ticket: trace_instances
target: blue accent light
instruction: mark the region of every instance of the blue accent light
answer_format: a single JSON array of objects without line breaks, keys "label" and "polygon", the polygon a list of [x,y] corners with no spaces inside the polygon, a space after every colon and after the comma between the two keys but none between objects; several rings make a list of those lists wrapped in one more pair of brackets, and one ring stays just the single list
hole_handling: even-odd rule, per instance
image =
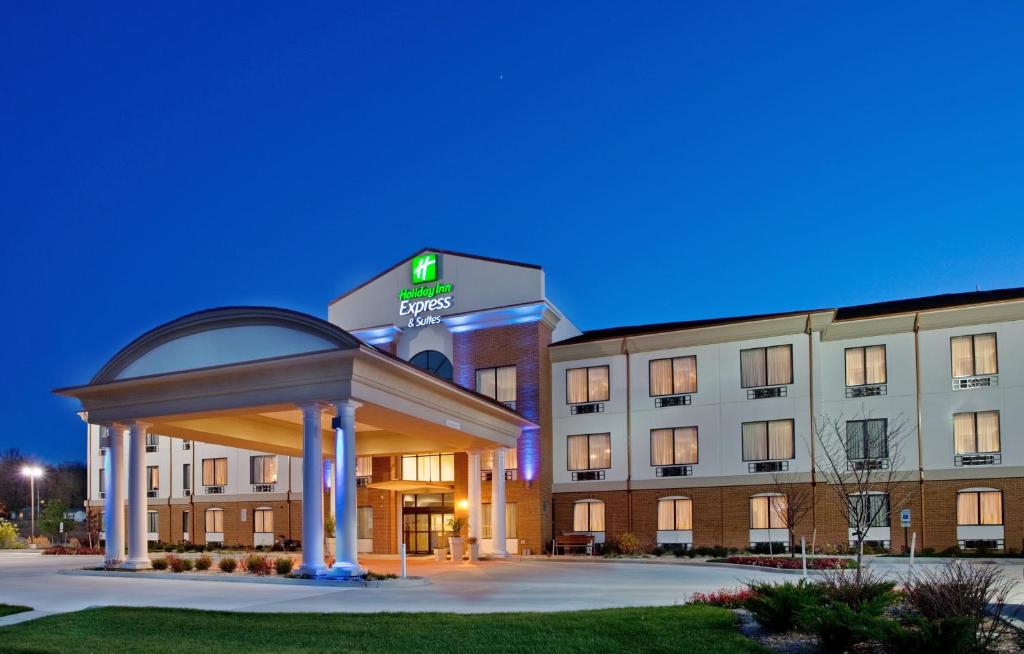
[{"label": "blue accent light", "polygon": [[469,314],[443,317],[442,320],[453,334],[506,325],[521,324],[540,321],[543,317],[543,312],[548,306],[544,303],[538,303],[485,311]]},{"label": "blue accent light", "polygon": [[532,428],[523,430],[520,440],[519,446],[520,458],[518,463],[523,478],[528,481],[533,481],[536,477],[540,463],[540,433],[539,429]]}]

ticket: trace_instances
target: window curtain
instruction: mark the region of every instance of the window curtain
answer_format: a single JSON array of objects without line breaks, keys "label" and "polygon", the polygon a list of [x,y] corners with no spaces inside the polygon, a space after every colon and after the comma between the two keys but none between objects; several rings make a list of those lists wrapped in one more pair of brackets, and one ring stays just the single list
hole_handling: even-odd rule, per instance
[{"label": "window curtain", "polygon": [[767,423],[763,422],[752,422],[750,423],[743,423],[742,427],[743,449],[743,460],[748,461],[768,460],[767,435]]},{"label": "window curtain", "polygon": [[566,379],[567,403],[571,404],[580,403],[588,402],[588,377],[586,368],[568,369]]},{"label": "window curtain", "polygon": [[980,524],[987,525],[998,525],[1002,524],[1002,493],[998,491],[988,491],[979,493],[980,515]]},{"label": "window curtain", "polygon": [[673,375],[674,393],[680,394],[685,393],[694,393],[697,389],[697,381],[696,356],[686,356],[672,359]]},{"label": "window curtain", "polygon": [[845,351],[846,365],[846,386],[857,386],[865,384],[865,375],[864,352],[863,348],[850,348]]},{"label": "window curtain", "polygon": [[372,507],[358,507],[357,512],[357,538],[362,539],[369,539],[373,537],[373,512]]},{"label": "window curtain", "polygon": [[865,357],[866,379],[866,384],[880,384],[886,382],[886,350],[884,345],[882,346],[870,346],[865,348]]},{"label": "window curtain", "polygon": [[499,367],[496,372],[496,394],[494,397],[501,402],[514,402],[516,399],[516,366]]},{"label": "window curtain", "polygon": [[977,441],[975,431],[975,414],[971,413],[960,413],[954,415],[954,425],[956,452],[960,454],[976,453]]},{"label": "window curtain", "polygon": [[743,388],[765,386],[767,378],[765,358],[765,351],[762,347],[757,349],[744,350],[740,352],[741,360],[741,384]]},{"label": "window curtain", "polygon": [[649,364],[650,382],[650,395],[657,396],[671,395],[673,391],[672,361],[668,359],[651,360]]},{"label": "window curtain", "polygon": [[793,420],[776,420],[768,423],[768,427],[769,457],[773,459],[792,459],[794,456],[794,445]]},{"label": "window curtain", "polygon": [[977,452],[1000,452],[999,420],[999,411],[988,411],[977,413]]},{"label": "window curtain", "polygon": [[407,480],[415,480],[417,477],[417,456],[403,456],[402,461],[402,479]]},{"label": "window curtain", "polygon": [[692,501],[688,499],[678,499],[674,500],[675,506],[675,530],[692,530]]},{"label": "window curtain", "polygon": [[481,369],[476,371],[476,391],[481,394],[491,398],[496,398],[496,378],[494,368]]},{"label": "window curtain", "polygon": [[227,484],[227,458],[219,458],[214,460],[215,462],[215,469],[216,485],[223,485]]},{"label": "window curtain", "polygon": [[994,333],[974,335],[974,357],[975,369],[974,374],[995,374],[997,370],[996,335]]},{"label": "window curtain", "polygon": [[[579,502],[574,505],[574,514],[573,531],[590,531],[590,514],[589,503],[585,502]],[[490,524],[489,518],[486,524]]]},{"label": "window curtain", "polygon": [[589,436],[590,458],[590,468],[595,469],[599,469],[610,468],[610,434],[595,434]]},{"label": "window curtain", "polygon": [[866,428],[865,421],[858,420],[856,421],[848,421],[846,424],[846,452],[848,460],[858,460],[864,458],[866,449],[865,446],[865,434]]},{"label": "window curtain", "polygon": [[[481,538],[487,539],[492,538],[491,505],[490,504],[481,504]],[[574,513],[574,531],[578,530],[575,526],[575,522],[576,518]]]},{"label": "window curtain", "polygon": [[608,401],[609,397],[609,368],[605,366],[588,368],[589,401],[594,402]]},{"label": "window curtain", "polygon": [[588,502],[590,518],[590,531],[595,532],[605,532],[605,502]]},{"label": "window curtain", "polygon": [[673,446],[673,429],[655,429],[651,431],[651,455],[652,465],[658,466],[663,465],[670,465],[675,464]]},{"label": "window curtain", "polygon": [[208,509],[205,514],[206,532],[220,533],[223,532],[223,511],[219,509]]},{"label": "window curtain", "polygon": [[506,503],[505,508],[505,522],[506,538],[517,538],[517,503]]},{"label": "window curtain", "polygon": [[[432,481],[454,481],[455,474],[454,471],[454,454],[442,454],[436,457],[439,464],[439,477],[431,480]],[[430,458],[435,459],[432,455]]]},{"label": "window curtain", "polygon": [[871,513],[873,517],[871,524],[874,527],[890,527],[890,509],[889,496],[886,494],[876,494],[868,496],[871,503]]},{"label": "window curtain", "polygon": [[147,490],[151,491],[158,490],[159,486],[159,466],[147,466]]},{"label": "window curtain", "polygon": [[770,509],[769,522],[771,528],[788,528],[787,520],[788,504],[788,499],[783,495],[767,497]]},{"label": "window curtain", "polygon": [[768,385],[775,385],[788,384],[792,383],[792,350],[790,346],[786,345],[767,348],[767,377]]},{"label": "window curtain", "polygon": [[683,427],[674,430],[675,460],[675,464],[696,464],[698,460],[698,448],[697,427]]},{"label": "window curtain", "polygon": [[958,525],[979,525],[978,504],[978,493],[974,492],[963,492],[958,494],[957,499],[957,521]]},{"label": "window curtain", "polygon": [[273,533],[273,513],[271,509],[256,509],[254,512],[254,532],[259,533]]},{"label": "window curtain", "polygon": [[158,513],[155,511],[147,511],[147,529],[149,533],[154,533],[158,532]]},{"label": "window curtain", "polygon": [[659,500],[658,505],[658,530],[666,531],[675,529],[675,507],[674,500]]},{"label": "window curtain", "polygon": [[867,421],[866,430],[867,434],[866,453],[867,458],[888,458],[887,443],[887,419],[872,419]]},{"label": "window curtain", "polygon": [[962,377],[974,375],[972,336],[951,337],[952,377]]},{"label": "window curtain", "polygon": [[372,457],[368,456],[361,456],[356,458],[356,477],[372,477]]},{"label": "window curtain", "polygon": [[588,439],[587,435],[568,436],[568,470],[585,470],[589,468],[590,454]]},{"label": "window curtain", "polygon": [[751,515],[751,528],[756,529],[764,529],[769,527],[769,506],[768,497],[754,497],[750,499]]},{"label": "window curtain", "polygon": [[513,447],[509,448],[506,448],[505,455],[505,470],[518,469],[518,455],[517,448]]}]

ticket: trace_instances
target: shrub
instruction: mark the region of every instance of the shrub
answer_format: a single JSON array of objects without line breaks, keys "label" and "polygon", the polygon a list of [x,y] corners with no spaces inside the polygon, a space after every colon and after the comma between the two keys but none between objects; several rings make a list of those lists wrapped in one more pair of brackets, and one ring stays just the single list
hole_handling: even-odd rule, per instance
[{"label": "shrub", "polygon": [[799,614],[807,607],[817,604],[822,596],[822,589],[819,585],[801,580],[795,583],[791,582],[777,583],[763,582],[751,584],[752,597],[746,602],[746,608],[752,611],[764,628],[773,632],[783,632],[792,630],[796,627]]},{"label": "shrub", "polygon": [[638,538],[631,532],[625,532],[619,536],[616,546],[619,553],[626,555],[633,555],[639,553],[641,548]]},{"label": "shrub", "polygon": [[54,546],[46,549],[41,552],[45,555],[101,555],[105,553],[101,548],[79,547]]},{"label": "shrub", "polygon": [[755,554],[777,554],[786,552],[788,550],[786,543],[780,542],[774,542],[770,543],[765,542],[761,543],[755,543],[750,549],[751,552]]},{"label": "shrub", "polygon": [[935,620],[927,620],[920,616],[914,615],[906,619],[906,624],[890,621],[883,621],[884,628],[879,635],[890,651],[900,654],[932,654],[939,652],[946,654],[972,654],[978,651],[975,647],[976,626],[970,619],[961,617],[952,617]]},{"label": "shrub", "polygon": [[211,567],[213,562],[212,557],[208,554],[204,553],[195,559],[195,568],[200,571],[206,571]]},{"label": "shrub", "polygon": [[278,575],[285,575],[289,574],[294,566],[294,561],[289,557],[279,557],[274,562],[274,566],[275,570]]},{"label": "shrub", "polygon": [[226,573],[230,573],[234,572],[237,566],[237,561],[233,558],[227,557],[229,558],[221,558],[218,563],[218,566],[220,570]]},{"label": "shrub", "polygon": [[248,572],[255,574],[259,576],[264,576],[272,574],[274,569],[274,563],[270,557],[257,555],[254,554],[247,557],[245,566]]},{"label": "shrub", "polygon": [[162,571],[167,569],[169,564],[166,558],[160,557],[162,558],[153,559],[151,563],[154,570]]},{"label": "shrub", "polygon": [[378,573],[371,571],[367,571],[362,577],[366,580],[372,581],[379,580],[396,579],[399,577],[397,575],[390,573]]},{"label": "shrub", "polygon": [[14,548],[17,543],[18,531],[15,525],[11,522],[5,519],[0,518],[0,549]]},{"label": "shrub", "polygon": [[184,559],[181,558],[172,554],[167,554],[166,559],[171,570],[176,573],[180,573],[184,571]]},{"label": "shrub", "polygon": [[872,639],[886,631],[882,626],[886,621],[879,617],[884,607],[881,603],[876,601],[874,605],[864,605],[860,611],[844,603],[829,602],[824,605],[812,605],[805,607],[800,611],[798,621],[801,628],[811,633],[818,635],[821,641],[821,650],[827,652],[845,652],[855,645]]},{"label": "shrub", "polygon": [[185,559],[181,559],[181,566],[183,571],[189,571],[193,570],[194,566],[193,560],[188,558],[183,558]]},{"label": "shrub", "polygon": [[[790,557],[781,558],[758,556],[729,556],[723,560],[727,563],[767,567],[781,569],[791,569],[795,570],[802,569],[802,559]],[[852,568],[855,564],[854,560],[842,558],[809,558],[807,561],[808,569],[822,570]]]},{"label": "shrub", "polygon": [[753,598],[754,594],[749,588],[735,589],[737,590],[723,589],[715,592],[707,593],[698,592],[693,594],[690,600],[690,604],[700,604],[728,608],[742,608]]},{"label": "shrub", "polygon": [[826,570],[819,581],[825,599],[832,603],[850,606],[856,611],[877,609],[877,613],[881,613],[885,608],[895,602],[899,598],[894,591],[896,583],[886,580],[867,567],[858,574],[845,570],[832,568]]}]

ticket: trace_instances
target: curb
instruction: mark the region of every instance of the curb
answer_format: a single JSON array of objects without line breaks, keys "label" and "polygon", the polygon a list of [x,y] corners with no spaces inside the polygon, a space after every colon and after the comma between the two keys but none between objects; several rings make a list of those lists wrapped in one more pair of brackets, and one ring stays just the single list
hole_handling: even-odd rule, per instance
[{"label": "curb", "polygon": [[203,575],[184,573],[167,573],[85,570],[61,570],[56,573],[71,576],[86,576],[143,579],[156,579],[186,581],[203,581],[229,583],[242,583],[350,588],[408,588],[429,585],[429,581],[422,577],[408,577],[404,579],[372,580],[355,580],[313,579],[247,576],[239,575],[235,576]]}]

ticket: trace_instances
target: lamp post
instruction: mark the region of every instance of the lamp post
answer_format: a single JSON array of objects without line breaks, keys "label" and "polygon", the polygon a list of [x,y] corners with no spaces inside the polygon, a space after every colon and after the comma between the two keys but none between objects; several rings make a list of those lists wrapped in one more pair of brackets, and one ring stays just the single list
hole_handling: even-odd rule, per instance
[{"label": "lamp post", "polygon": [[31,509],[30,513],[31,525],[31,535],[32,543],[31,547],[35,547],[34,539],[35,537],[35,519],[36,509],[35,492],[34,488],[35,484],[35,479],[42,476],[43,472],[42,468],[38,466],[25,466],[22,470],[22,474],[30,479],[30,491]]}]

